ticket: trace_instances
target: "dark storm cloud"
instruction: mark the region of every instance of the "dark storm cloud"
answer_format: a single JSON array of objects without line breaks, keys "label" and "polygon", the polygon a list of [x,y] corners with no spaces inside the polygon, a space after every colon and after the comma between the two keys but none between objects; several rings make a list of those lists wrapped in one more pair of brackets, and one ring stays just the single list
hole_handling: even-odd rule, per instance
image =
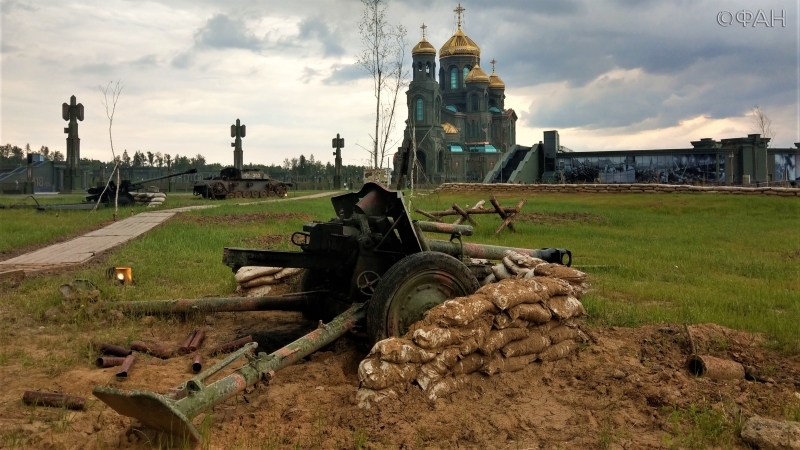
[{"label": "dark storm cloud", "polygon": [[195,33],[195,41],[198,46],[223,49],[228,48],[236,48],[259,51],[263,42],[252,33],[248,32],[243,20],[238,18],[232,18],[224,14],[216,14],[206,22],[206,24]]},{"label": "dark storm cloud", "polygon": [[339,85],[348,84],[360,79],[370,76],[361,67],[355,64],[345,65],[336,64],[336,65],[331,66],[331,75],[321,81],[328,85]]},{"label": "dark storm cloud", "polygon": [[319,41],[323,48],[323,53],[325,57],[334,57],[343,55],[345,51],[340,42],[341,38],[336,32],[331,30],[328,26],[322,19],[314,17],[303,19],[298,26],[299,32],[297,39],[304,42],[315,41]]}]

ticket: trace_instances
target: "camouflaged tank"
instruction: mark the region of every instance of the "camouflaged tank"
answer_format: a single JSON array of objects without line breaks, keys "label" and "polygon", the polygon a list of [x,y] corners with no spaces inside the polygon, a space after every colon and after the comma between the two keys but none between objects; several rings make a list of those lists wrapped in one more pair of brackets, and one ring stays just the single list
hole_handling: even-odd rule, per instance
[{"label": "camouflaged tank", "polygon": [[293,185],[269,178],[261,169],[246,169],[240,170],[233,167],[222,168],[219,176],[205,178],[195,183],[193,189],[193,193],[208,199],[253,198],[284,197],[288,196],[288,188]]}]

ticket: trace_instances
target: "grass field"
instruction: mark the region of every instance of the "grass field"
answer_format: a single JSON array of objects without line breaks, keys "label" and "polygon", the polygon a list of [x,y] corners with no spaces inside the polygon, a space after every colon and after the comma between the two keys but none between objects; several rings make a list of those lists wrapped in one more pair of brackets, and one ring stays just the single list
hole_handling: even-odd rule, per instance
[{"label": "grass field", "polygon": [[[800,308],[800,202],[791,198],[726,196],[718,195],[574,195],[552,194],[529,197],[516,224],[518,232],[503,231],[499,236],[492,235],[500,220],[497,216],[478,216],[475,236],[465,239],[470,242],[531,248],[562,247],[573,251],[574,264],[591,274],[594,290],[583,299],[594,324],[629,326],[655,322],[696,323],[712,322],[729,327],[767,334],[770,345],[788,353],[800,353],[800,330],[795,324]],[[89,279],[102,288],[103,298],[117,300],[180,298],[230,294],[235,287],[231,271],[220,262],[223,246],[256,247],[253,238],[269,235],[288,236],[310,220],[329,220],[334,214],[328,198],[247,206],[222,203],[220,207],[185,213],[107,256],[106,266],[132,266],[136,283],[134,287],[116,287],[104,280],[104,271],[93,265],[51,277],[40,277],[27,280],[6,295],[10,302],[38,316],[60,301],[57,286],[75,279]],[[434,194],[412,198],[408,209],[420,208],[427,211],[445,210],[455,201],[464,206],[485,198],[480,195],[454,197]],[[0,230],[4,236],[26,222],[20,212],[8,217],[8,210],[0,211]],[[55,225],[38,239],[45,240],[66,228],[44,212]],[[498,198],[503,205],[514,205],[520,197]],[[15,240],[3,237],[0,246],[13,246]],[[277,248],[291,249],[287,238]]]}]

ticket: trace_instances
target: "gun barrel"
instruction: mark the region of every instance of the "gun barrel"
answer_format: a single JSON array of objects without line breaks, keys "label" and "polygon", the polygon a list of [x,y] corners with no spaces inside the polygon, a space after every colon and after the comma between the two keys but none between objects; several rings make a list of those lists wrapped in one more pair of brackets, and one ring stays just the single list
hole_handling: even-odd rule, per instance
[{"label": "gun barrel", "polygon": [[134,186],[160,180],[174,177],[187,174],[194,174],[198,170],[193,168],[186,171],[167,175],[159,177],[152,178],[139,181],[131,182],[131,185]]},{"label": "gun barrel", "polygon": [[499,246],[469,243],[450,242],[439,240],[432,240],[427,240],[430,250],[445,253],[457,257],[462,254],[469,257],[496,260],[502,259],[506,251],[511,250],[521,254],[530,256],[542,259],[550,263],[557,263],[570,266],[572,261],[571,254],[569,250],[557,248],[533,249],[527,249]]}]

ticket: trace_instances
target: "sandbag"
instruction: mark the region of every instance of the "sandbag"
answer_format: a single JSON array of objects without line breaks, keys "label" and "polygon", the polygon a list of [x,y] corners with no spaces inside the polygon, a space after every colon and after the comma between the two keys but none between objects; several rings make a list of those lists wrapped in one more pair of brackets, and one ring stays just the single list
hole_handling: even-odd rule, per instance
[{"label": "sandbag", "polygon": [[495,305],[480,295],[473,295],[471,296],[448,300],[443,303],[432,308],[426,313],[424,319],[426,324],[430,325],[434,324],[448,326],[464,326],[487,313],[497,313]]},{"label": "sandbag", "polygon": [[539,353],[551,345],[550,339],[540,333],[532,333],[527,338],[509,343],[501,349],[502,354],[507,357],[520,356]]},{"label": "sandbag", "polygon": [[504,253],[504,257],[509,259],[512,262],[519,267],[526,268],[533,268],[541,264],[548,264],[544,260],[527,255],[521,254],[512,250],[506,250]]},{"label": "sandbag", "polygon": [[529,327],[529,331],[532,333],[539,333],[545,335],[552,329],[562,325],[562,322],[556,319],[551,320],[542,324]]},{"label": "sandbag", "polygon": [[481,369],[482,372],[490,376],[499,373],[515,372],[523,369],[528,365],[536,360],[536,355],[529,355],[506,358],[496,353]]},{"label": "sandbag", "polygon": [[510,342],[522,339],[528,336],[528,329],[512,328],[507,328],[502,330],[492,330],[489,334],[484,342],[485,343],[478,348],[480,352],[485,355],[490,355]]},{"label": "sandbag", "polygon": [[556,344],[569,339],[572,340],[578,339],[580,336],[579,330],[563,325],[554,328],[548,333],[548,337],[549,337],[552,344]]},{"label": "sandbag", "polygon": [[585,273],[573,268],[560,264],[550,263],[540,265],[535,268],[536,275],[557,278],[567,281],[571,284],[575,283],[579,284],[585,280],[587,276]]},{"label": "sandbag", "polygon": [[417,384],[424,390],[427,390],[429,386],[448,374],[451,368],[457,363],[460,352],[458,348],[449,348],[444,350],[431,361],[425,364],[420,367],[416,377]]},{"label": "sandbag", "polygon": [[508,278],[512,276],[512,275],[503,264],[499,264],[492,266],[492,271],[495,276],[498,280],[503,280]]},{"label": "sandbag", "polygon": [[586,315],[586,312],[581,302],[576,298],[570,295],[556,295],[547,300],[546,304],[548,308],[553,314],[554,317],[563,320]]},{"label": "sandbag", "polygon": [[529,322],[525,320],[513,318],[513,319],[506,313],[501,313],[494,316],[493,325],[492,323],[493,328],[500,330],[507,328],[525,328],[528,326]]},{"label": "sandbag", "polygon": [[510,281],[496,283],[481,287],[477,292],[483,294],[500,309],[504,310],[523,303],[536,303],[548,297],[547,292],[544,286],[536,281],[528,282],[521,280],[508,280]]},{"label": "sandbag", "polygon": [[414,330],[412,335],[415,343],[422,348],[427,349],[435,349],[458,345],[470,337],[479,335],[479,340],[482,342],[488,330],[489,326],[486,321],[479,319],[468,324],[461,328],[445,328],[435,325],[427,325]]},{"label": "sandbag", "polygon": [[156,197],[149,199],[149,203],[162,203],[167,199],[164,197]]},{"label": "sandbag", "polygon": [[268,285],[263,285],[243,290],[244,297],[259,297],[268,295],[272,288],[272,286]]},{"label": "sandbag", "polygon": [[554,278],[547,277],[535,276],[536,277],[529,278],[523,281],[530,282],[535,282],[539,283],[545,287],[549,296],[568,295],[574,295],[574,288],[566,281]]},{"label": "sandbag", "polygon": [[491,273],[482,280],[481,285],[484,286],[498,281],[494,273]]},{"label": "sandbag", "polygon": [[166,193],[158,192],[154,193],[153,194],[153,198],[165,198],[167,197]]},{"label": "sandbag", "polygon": [[364,360],[359,364],[358,373],[361,386],[369,389],[378,390],[383,389],[403,383],[409,382],[415,378],[417,374],[417,366],[412,364],[395,364],[384,361],[380,361],[378,358],[372,357]]},{"label": "sandbag", "polygon": [[375,390],[361,387],[357,390],[356,397],[356,402],[359,408],[366,409],[370,409],[371,406],[389,397],[396,399],[399,397],[397,391],[393,388],[388,388],[380,390]]},{"label": "sandbag", "polygon": [[238,283],[243,283],[262,276],[273,275],[281,271],[284,268],[276,267],[245,266],[236,271],[235,280]]},{"label": "sandbag", "polygon": [[453,374],[456,375],[468,374],[479,370],[489,358],[479,353],[473,353],[466,356],[455,364],[453,367]]},{"label": "sandbag", "polygon": [[526,272],[530,269],[524,269],[513,262],[508,256],[502,258],[502,262],[504,267],[506,268],[508,272],[518,277],[522,271]]},{"label": "sandbag", "polygon": [[439,398],[448,395],[464,386],[467,382],[469,378],[465,375],[455,377],[447,377],[431,385],[426,391],[427,397],[430,402],[434,402]]},{"label": "sandbag", "polygon": [[539,352],[538,358],[542,361],[555,361],[563,358],[567,356],[578,348],[578,344],[574,341],[570,340],[566,340],[556,344],[552,345],[540,353]]},{"label": "sandbag", "polygon": [[265,285],[273,285],[281,283],[276,279],[274,275],[267,275],[269,276],[264,276],[257,278],[251,280],[240,284],[243,289],[252,288]]},{"label": "sandbag", "polygon": [[281,279],[289,277],[297,274],[303,271],[303,269],[299,268],[285,268],[280,271],[274,275],[276,279],[280,280]]},{"label": "sandbag", "polygon": [[548,322],[552,317],[552,312],[540,303],[534,304],[521,304],[509,309],[508,312],[509,317],[513,319],[520,319],[539,324]]},{"label": "sandbag", "polygon": [[377,356],[380,360],[396,364],[413,363],[417,364],[431,361],[436,355],[436,353],[426,351],[418,347],[410,339],[396,338],[389,338],[377,342],[373,347],[368,356]]}]

